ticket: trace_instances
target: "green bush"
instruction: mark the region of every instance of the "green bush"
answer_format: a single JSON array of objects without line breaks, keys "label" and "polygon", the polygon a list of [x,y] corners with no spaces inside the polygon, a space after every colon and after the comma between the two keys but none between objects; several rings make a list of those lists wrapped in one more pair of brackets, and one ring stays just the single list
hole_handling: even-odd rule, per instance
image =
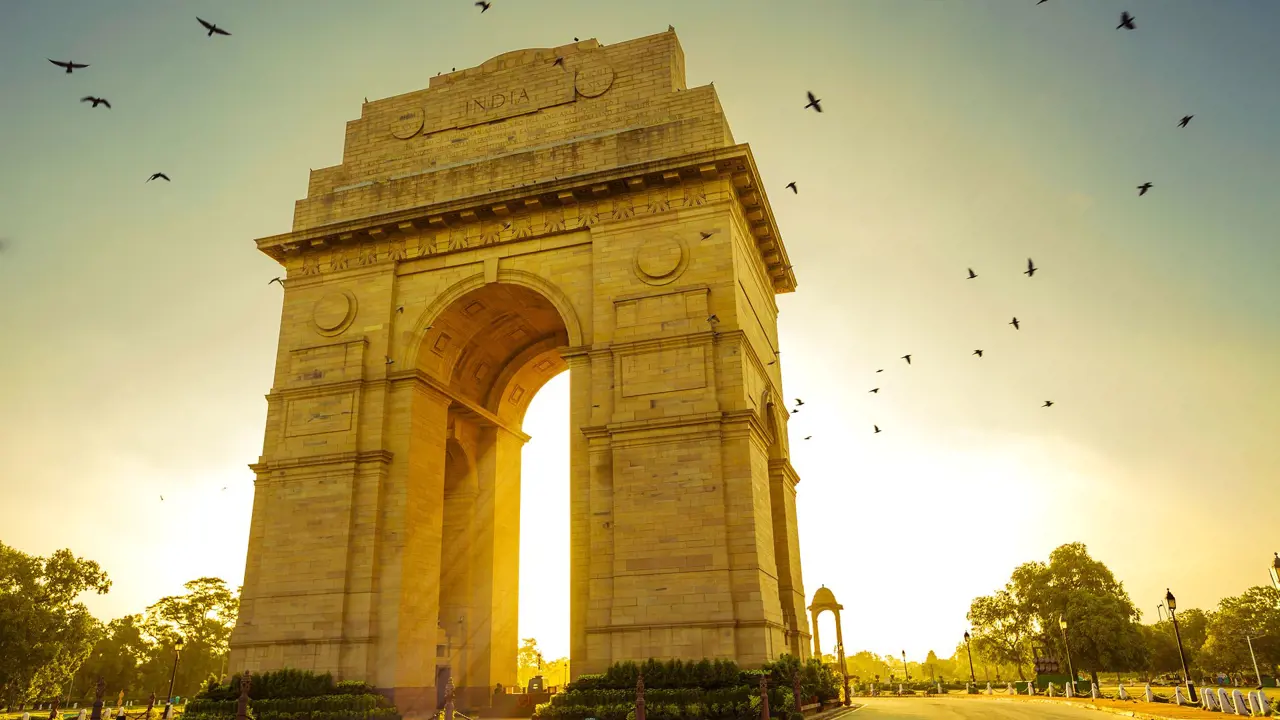
[{"label": "green bush", "polygon": [[[251,675],[250,696],[250,715],[256,720],[398,720],[400,716],[395,707],[366,683],[355,681],[334,682],[331,673],[319,674],[306,671],[286,669]],[[184,720],[234,720],[240,692],[241,676],[236,674],[224,685],[212,682],[185,707]]]}]

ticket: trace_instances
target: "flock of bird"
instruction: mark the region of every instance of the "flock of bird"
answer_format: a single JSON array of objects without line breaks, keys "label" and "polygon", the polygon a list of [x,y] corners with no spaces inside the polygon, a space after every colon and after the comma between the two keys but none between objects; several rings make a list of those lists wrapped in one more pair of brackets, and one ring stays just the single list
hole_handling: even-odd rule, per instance
[{"label": "flock of bird", "polygon": [[[68,75],[73,74],[75,70],[82,70],[90,67],[89,63],[79,63],[72,61],[60,61],[47,58],[49,62],[56,66],[63,68]],[[196,16],[197,21],[207,32],[207,38],[215,35],[230,36],[230,32]],[[79,100],[83,103],[91,103],[91,109],[101,106],[111,110],[112,106],[107,98],[91,95],[86,95]],[[150,182],[154,180],[164,180],[171,183],[170,177],[165,172],[155,172],[150,175],[145,182]]]},{"label": "flock of bird", "polygon": [[[197,23],[207,31],[207,37],[211,38],[215,35],[230,36],[231,32],[196,16]],[[48,59],[49,62],[64,69],[66,74],[73,74],[75,70],[87,69],[90,64]],[[802,108],[822,114],[822,100],[811,91],[806,93],[808,102]],[[1121,13],[1120,21],[1115,29],[1136,30],[1135,17],[1126,11]],[[92,109],[102,106],[108,109],[112,107],[107,98],[90,95],[81,98],[82,103],[91,103]],[[1027,269],[1022,273],[1033,278],[1038,269],[1030,257],[1027,261]],[[145,181],[161,180],[170,181],[170,177],[165,172],[154,172]],[[1145,195],[1154,186],[1152,182],[1147,181],[1137,187],[1139,197]],[[481,0],[473,4],[483,13],[492,8],[492,3]],[[1186,128],[1194,116],[1189,114],[1182,117],[1176,125],[1181,128]],[[1016,331],[1021,329],[1022,322],[1015,315],[1008,324]],[[792,181],[784,186],[798,196],[798,182]],[[790,410],[791,415],[797,413],[804,402],[797,398],[794,408]],[[972,280],[979,277],[972,268],[968,268],[967,279]],[[975,349],[971,354],[981,359],[984,355],[983,349]],[[912,354],[905,354],[900,359],[911,365]],[[1052,400],[1045,400],[1040,407],[1049,408],[1055,404]],[[279,283],[284,286],[280,277],[272,279],[268,284]],[[878,425],[873,424],[873,434],[882,432]],[[719,320],[713,315],[707,319],[714,325]],[[868,393],[879,394],[880,388],[875,386]],[[712,234],[705,232],[701,234],[704,240]],[[395,361],[388,357],[384,361],[390,365]],[[1049,0],[1038,0],[1037,5],[1043,4]],[[776,358],[767,364],[772,365],[776,363]],[[883,368],[874,372],[883,373]],[[805,436],[806,441],[813,436]]]},{"label": "flock of bird", "polygon": [[[1121,13],[1120,22],[1115,29],[1136,30],[1136,17],[1126,11]],[[806,93],[808,103],[802,109],[823,113],[821,101],[811,90]],[[1031,258],[1027,259],[1027,269],[1022,273],[1032,279],[1038,269]],[[1153,182],[1147,181],[1137,187],[1139,197],[1145,195],[1153,186]],[[1194,116],[1189,114],[1180,118],[1176,127],[1186,128]],[[1014,315],[1009,323],[1015,331],[1020,330],[1022,322]],[[793,181],[786,184],[785,188],[791,190],[793,194],[798,195],[798,183]],[[967,279],[972,280],[979,277],[972,268],[967,268]],[[795,407],[789,413],[796,414],[804,403],[797,397]],[[974,349],[972,355],[981,359],[984,355],[984,349]],[[910,367],[912,360],[912,354],[907,354],[900,357]],[[1055,403],[1051,400],[1045,400],[1040,408],[1052,408]],[[873,424],[873,434],[882,432],[877,423]],[[868,391],[872,394],[879,394],[880,386]],[[1037,5],[1043,4],[1049,0],[1038,0]],[[882,368],[875,371],[877,373],[885,372]],[[811,435],[803,438],[807,440],[812,439]]]}]

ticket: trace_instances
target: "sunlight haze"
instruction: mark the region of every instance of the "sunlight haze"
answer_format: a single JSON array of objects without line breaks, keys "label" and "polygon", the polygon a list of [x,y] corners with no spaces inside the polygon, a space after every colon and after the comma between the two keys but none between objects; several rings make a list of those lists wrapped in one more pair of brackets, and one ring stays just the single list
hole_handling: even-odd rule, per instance
[{"label": "sunlight haze", "polygon": [[[482,17],[469,0],[338,2],[3,0],[0,12],[0,507],[6,508],[2,542],[39,555],[64,547],[100,563],[114,581],[110,594],[86,600],[103,620],[137,611],[202,575],[242,584],[256,461],[260,457],[281,318],[280,265],[255,249],[254,239],[288,231],[311,169],[340,162],[346,122],[360,117],[362,102],[425,88],[431,76],[513,51],[594,38],[607,45],[676,28],[690,88],[714,83],[737,143],[750,143],[800,287],[779,298],[780,358],[790,419],[806,600],[823,584],[842,602],[846,650],[949,656],[966,630],[969,600],[1003,586],[1014,567],[1076,540],[1112,569],[1150,623],[1167,586],[1187,609],[1269,582],[1280,471],[1280,77],[1280,4],[1255,0],[1026,1],[835,0],[804,2],[496,0]],[[559,375],[535,399],[525,419],[519,637],[536,637],[547,659],[568,655],[568,374]],[[209,40],[195,21],[197,13],[234,33]],[[1114,30],[1121,8],[1137,16],[1137,31]],[[46,58],[91,63],[69,77]],[[111,99],[111,110],[77,102],[90,93]],[[823,114],[803,110],[808,89],[822,99]],[[833,652],[831,615],[820,628],[825,652]],[[143,182],[163,170],[173,182]]]}]

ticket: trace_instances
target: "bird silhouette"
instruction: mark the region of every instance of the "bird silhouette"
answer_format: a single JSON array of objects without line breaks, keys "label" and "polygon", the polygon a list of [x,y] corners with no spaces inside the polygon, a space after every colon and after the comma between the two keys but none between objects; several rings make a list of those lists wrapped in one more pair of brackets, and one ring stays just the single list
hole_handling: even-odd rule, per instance
[{"label": "bird silhouette", "polygon": [[798,408],[790,410],[790,414],[794,414],[798,413]]},{"label": "bird silhouette", "polygon": [[560,66],[563,68],[564,61],[564,57],[556,57],[552,64],[555,66]]},{"label": "bird silhouette", "polygon": [[1126,11],[1121,13],[1120,23],[1115,29],[1119,29],[1123,28],[1128,30],[1132,30],[1136,28],[1134,21],[1136,18]]},{"label": "bird silhouette", "polygon": [[159,495],[160,499],[163,503],[164,499],[163,495]]},{"label": "bird silhouette", "polygon": [[222,489],[222,491],[224,491],[228,488],[224,486]]},{"label": "bird silhouette", "polygon": [[873,425],[874,431],[874,433],[880,433],[881,431],[878,425]]},{"label": "bird silhouette", "polygon": [[1139,196],[1144,196],[1147,192],[1154,185],[1150,182],[1147,182],[1142,185],[1136,187],[1139,191]]},{"label": "bird silhouette", "polygon": [[878,393],[880,389],[880,388],[877,387],[870,390],[869,393]]},{"label": "bird silhouette", "polygon": [[776,364],[776,360],[774,360],[767,363],[767,366],[772,366]]},{"label": "bird silhouette", "polygon": [[874,372],[879,373],[883,372],[883,369],[878,369]]},{"label": "bird silhouette", "polygon": [[158,172],[151,175],[146,182],[149,182],[158,179],[162,179],[166,181],[171,181],[169,177],[164,172]]},{"label": "bird silhouette", "polygon": [[1194,116],[1195,115],[1188,115],[1182,117],[1179,123],[1179,127],[1185,128]]},{"label": "bird silhouette", "polygon": [[983,357],[983,350],[979,349],[977,349],[971,354],[978,356],[979,358]]},{"label": "bird silhouette", "polygon": [[64,62],[48,59],[49,62],[57,66],[65,68],[65,74],[72,74],[75,69],[80,69],[89,67],[89,64],[82,64],[69,61]]},{"label": "bird silhouette", "polygon": [[492,3],[481,0],[482,1],[475,2],[474,5],[481,8],[481,12],[482,14],[488,10],[491,6]]},{"label": "bird silhouette", "polygon": [[700,235],[702,240],[708,239],[720,231],[717,229],[710,231],[700,231]]},{"label": "bird silhouette", "polygon": [[273,283],[279,283],[283,288],[283,282],[281,278],[280,277],[276,277],[269,281],[268,285],[272,284]]},{"label": "bird silhouette", "polygon": [[796,398],[795,403],[797,407],[802,406],[805,404],[803,400],[799,398]]},{"label": "bird silhouette", "polygon": [[1020,324],[1017,318],[1013,317],[1012,321],[1009,324],[1013,325],[1015,329],[1016,330],[1020,329]]},{"label": "bird silhouette", "polygon": [[1041,407],[1049,408],[1047,407],[1052,407],[1053,403],[1053,401],[1046,400],[1043,406]]},{"label": "bird silhouette", "polygon": [[912,354],[908,354],[903,356],[902,355],[902,359],[906,360],[907,364],[911,365],[911,360]]},{"label": "bird silhouette", "polygon": [[93,96],[87,96],[82,98],[81,97],[81,102],[91,102],[94,109],[101,104],[110,109],[111,106],[107,99]]},{"label": "bird silhouette", "polygon": [[821,113],[822,109],[820,104],[821,100],[815,97],[815,95],[811,92],[807,92],[807,97],[809,101],[807,105],[805,105],[805,109],[812,108],[817,112]]},{"label": "bird silhouette", "polygon": [[1037,5],[1042,4],[1048,0],[1038,0]]},{"label": "bird silhouette", "polygon": [[975,272],[974,272],[972,268],[968,268],[968,278],[966,279],[975,279],[977,276]]},{"label": "bird silhouette", "polygon": [[706,318],[706,322],[714,324],[719,322],[718,315],[712,314]]},{"label": "bird silhouette", "polygon": [[197,17],[198,22],[205,28],[208,30],[207,36],[211,37],[215,34],[230,36],[231,33],[215,25]]},{"label": "bird silhouette", "polygon": [[805,437],[804,440],[809,440],[813,437],[810,435]]},{"label": "bird silhouette", "polygon": [[399,314],[403,314],[404,310],[404,306],[398,306],[396,312]]},{"label": "bird silhouette", "polygon": [[395,361],[388,356],[384,356],[385,360],[384,364],[389,365],[394,363]]},{"label": "bird silhouette", "polygon": [[1027,270],[1023,272],[1029,276],[1029,277],[1033,277],[1035,272],[1039,269],[1035,267],[1031,258],[1028,257]]},{"label": "bird silhouette", "polygon": [[793,194],[798,194],[797,184],[794,181],[789,183],[785,186],[793,191]]}]

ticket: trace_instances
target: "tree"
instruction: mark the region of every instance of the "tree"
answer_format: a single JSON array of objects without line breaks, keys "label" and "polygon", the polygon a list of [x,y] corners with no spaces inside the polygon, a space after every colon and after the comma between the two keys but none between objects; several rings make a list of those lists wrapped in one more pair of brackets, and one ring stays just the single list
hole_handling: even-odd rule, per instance
[{"label": "tree", "polygon": [[63,685],[87,655],[101,632],[101,625],[76,598],[89,590],[103,595],[110,590],[110,580],[97,563],[77,557],[66,549],[56,551],[47,558],[32,556],[0,543],[0,659],[0,698],[10,705],[31,700],[37,695],[60,694]]},{"label": "tree", "polygon": [[1255,586],[1238,596],[1223,598],[1208,624],[1207,635],[1202,652],[1201,668],[1253,674],[1253,664],[1246,635],[1252,638],[1253,651],[1260,670],[1265,673],[1280,663],[1280,591],[1273,587]]},{"label": "tree", "polygon": [[[129,694],[142,689],[142,666],[151,654],[153,644],[144,637],[142,627],[142,615],[129,615],[112,621],[107,625],[105,634],[93,648],[80,671],[81,676],[87,678],[103,677],[109,694],[122,690]],[[91,692],[91,683],[84,683],[85,693]]]},{"label": "tree", "polygon": [[1087,669],[1096,683],[1098,671],[1126,669],[1146,666],[1146,648],[1137,625],[1140,614],[1124,589],[1105,564],[1090,557],[1083,543],[1070,543],[1058,547],[1050,554],[1049,563],[1029,562],[1015,569],[1011,581],[1015,596],[1023,610],[1041,629],[1040,640],[1065,662],[1066,656],[1059,621],[1065,618],[1068,623],[1068,642],[1072,662],[1079,669]]},{"label": "tree", "polygon": [[981,657],[994,665],[1010,665],[1016,668],[1019,679],[1025,679],[1024,668],[1031,662],[1029,641],[1033,631],[1031,615],[1011,583],[991,596],[981,596],[973,600],[967,617],[972,626],[971,641],[975,656]]},{"label": "tree", "polygon": [[221,675],[229,649],[229,640],[239,607],[238,591],[233,593],[222,578],[203,577],[184,583],[185,594],[165,597],[148,607],[143,624],[143,631],[150,641],[148,656],[141,669],[143,686],[162,695],[166,692],[177,640],[183,641],[174,692],[180,696],[193,694],[202,686],[210,675]]}]

